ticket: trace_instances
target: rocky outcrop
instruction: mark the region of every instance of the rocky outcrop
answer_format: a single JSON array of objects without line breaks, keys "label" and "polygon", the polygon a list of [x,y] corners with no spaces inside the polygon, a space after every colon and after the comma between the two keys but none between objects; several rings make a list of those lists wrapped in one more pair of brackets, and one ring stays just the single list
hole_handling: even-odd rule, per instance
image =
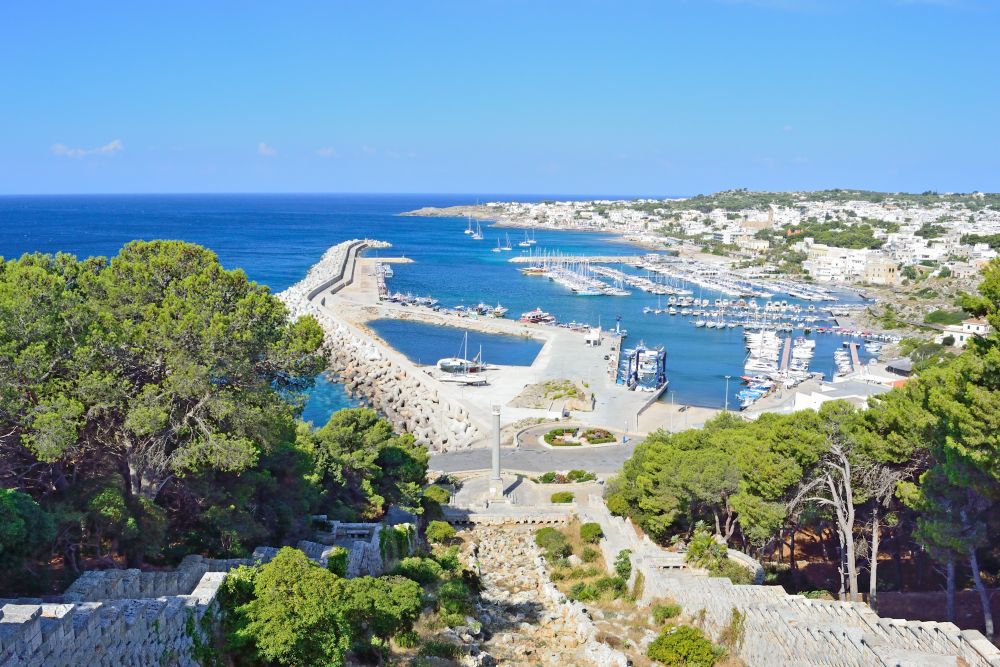
[{"label": "rocky outcrop", "polygon": [[491,637],[479,646],[502,664],[581,665],[624,667],[629,663],[623,653],[598,640],[596,627],[587,609],[580,603],[567,600],[551,582],[538,549],[531,539],[532,531],[517,527],[497,528],[480,526],[468,532],[472,542],[466,553],[469,564],[480,572],[484,587],[477,616]]}]

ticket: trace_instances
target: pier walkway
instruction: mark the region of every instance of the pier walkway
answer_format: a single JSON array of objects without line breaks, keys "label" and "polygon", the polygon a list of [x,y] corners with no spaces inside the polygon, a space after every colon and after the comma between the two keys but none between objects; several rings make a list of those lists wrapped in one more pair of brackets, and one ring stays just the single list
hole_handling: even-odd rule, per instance
[{"label": "pier walkway", "polygon": [[787,371],[789,367],[791,349],[792,347],[792,337],[788,336],[784,341],[784,345],[782,355],[780,366],[780,371]]},{"label": "pier walkway", "polygon": [[858,344],[851,342],[849,346],[852,363],[852,367],[855,372],[861,370],[861,364],[859,359],[858,350]]}]

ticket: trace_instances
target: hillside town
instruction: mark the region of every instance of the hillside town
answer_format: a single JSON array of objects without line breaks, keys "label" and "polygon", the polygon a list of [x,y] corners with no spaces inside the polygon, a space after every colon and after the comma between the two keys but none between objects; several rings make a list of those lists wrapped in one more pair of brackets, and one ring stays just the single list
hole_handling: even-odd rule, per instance
[{"label": "hillside town", "polygon": [[659,248],[665,245],[681,252],[704,249],[721,253],[761,272],[801,273],[817,282],[893,286],[920,275],[949,276],[973,282],[987,262],[996,257],[1000,239],[1000,203],[994,195],[878,195],[866,192],[828,191],[817,193],[754,193],[731,190],[702,198],[523,202],[489,202],[477,212],[504,225],[609,232]]}]

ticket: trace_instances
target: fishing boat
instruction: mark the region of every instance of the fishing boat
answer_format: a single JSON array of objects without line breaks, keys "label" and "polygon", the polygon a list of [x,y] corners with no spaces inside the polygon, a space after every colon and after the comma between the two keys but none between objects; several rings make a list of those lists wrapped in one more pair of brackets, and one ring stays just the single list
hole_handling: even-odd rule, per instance
[{"label": "fishing boat", "polygon": [[540,308],[533,309],[535,310],[525,312],[521,314],[521,321],[533,323],[549,323],[555,321],[555,317],[549,313],[541,310]]},{"label": "fishing boat", "polygon": [[472,360],[468,359],[468,332],[465,332],[462,345],[459,351],[463,356],[452,357],[439,359],[436,365],[439,370],[448,373],[475,373],[483,371],[487,369],[481,360],[482,354],[482,349]]},{"label": "fishing boat", "polygon": [[501,318],[505,316],[509,309],[503,306],[499,302],[495,307],[491,309],[489,314],[493,317],[497,318]]}]

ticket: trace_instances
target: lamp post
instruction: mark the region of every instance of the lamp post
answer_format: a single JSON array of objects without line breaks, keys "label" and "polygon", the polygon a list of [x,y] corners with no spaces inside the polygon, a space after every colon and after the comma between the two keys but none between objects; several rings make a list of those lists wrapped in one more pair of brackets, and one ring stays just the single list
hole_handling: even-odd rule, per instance
[{"label": "lamp post", "polygon": [[670,431],[673,432],[674,428],[674,406],[675,408],[674,396],[675,392],[671,390],[670,394],[671,400],[670,423]]},{"label": "lamp post", "polygon": [[730,375],[725,375],[725,404],[724,411],[728,413],[728,391],[729,381],[731,377]]}]

